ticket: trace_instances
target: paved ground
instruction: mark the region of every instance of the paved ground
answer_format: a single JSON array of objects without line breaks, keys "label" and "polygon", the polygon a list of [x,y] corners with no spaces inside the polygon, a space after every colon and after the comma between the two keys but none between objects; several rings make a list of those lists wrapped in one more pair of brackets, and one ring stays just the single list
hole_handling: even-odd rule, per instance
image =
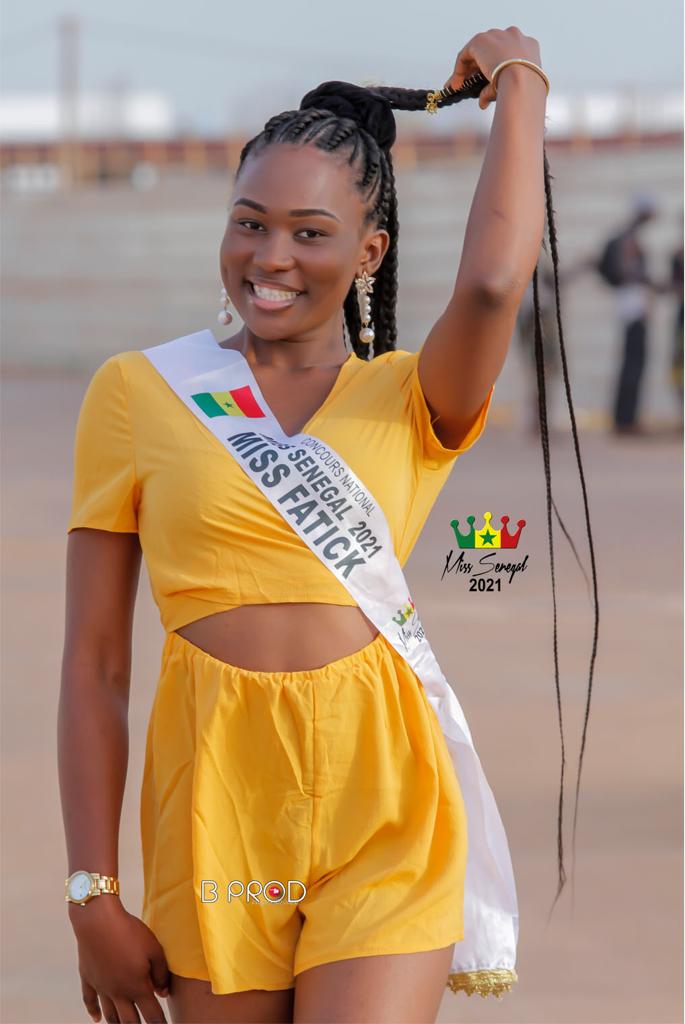
[{"label": "paved ground", "polygon": [[[517,989],[499,1002],[445,992],[441,1022],[496,1021],[511,1024],[669,1024],[682,1019],[682,452],[677,436],[617,442],[598,431],[582,433],[581,442],[598,565],[601,615],[599,649],[581,795],[574,911],[569,884],[548,928],[545,919],[556,889],[556,839],[560,752],[552,656],[552,610],[541,446],[522,436],[496,402],[485,437],[457,465],[405,570],[440,664],[457,691],[507,829],[517,879],[521,918]],[[7,377],[4,384],[3,790],[4,975],[3,1022],[67,1022],[88,1020],[81,1006],[75,944],[62,899],[66,862],[56,771],[56,725],[64,608],[64,568],[73,430],[86,379],[79,375]],[[560,660],[567,749],[565,849],[570,874],[570,829],[592,633],[592,605],[573,557],[559,530],[555,531]],[[135,626],[129,775],[122,820],[120,874],[126,907],[138,914],[143,886],[137,815],[147,718],[153,695],[163,634],[143,573]],[[463,578],[441,579],[443,560],[453,544],[449,519],[487,510],[528,520],[520,550],[529,554],[529,569],[500,593],[469,593]],[[589,572],[580,488],[570,436],[554,439],[552,477],[557,505]]]}]

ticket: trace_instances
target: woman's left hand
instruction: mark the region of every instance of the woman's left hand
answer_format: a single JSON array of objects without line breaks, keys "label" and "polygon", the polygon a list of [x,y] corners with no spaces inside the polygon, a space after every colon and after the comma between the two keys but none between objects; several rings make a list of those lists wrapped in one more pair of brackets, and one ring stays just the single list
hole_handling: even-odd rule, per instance
[{"label": "woman's left hand", "polygon": [[[453,73],[442,88],[449,86],[456,90],[460,88],[468,77],[479,71],[491,82],[494,69],[503,61],[512,58],[525,58],[541,66],[540,48],[537,39],[525,35],[514,25],[504,30],[494,29],[476,34],[460,51],[457,57]],[[495,92],[491,83],[484,87],[479,96],[479,108],[485,109],[496,100]]]}]

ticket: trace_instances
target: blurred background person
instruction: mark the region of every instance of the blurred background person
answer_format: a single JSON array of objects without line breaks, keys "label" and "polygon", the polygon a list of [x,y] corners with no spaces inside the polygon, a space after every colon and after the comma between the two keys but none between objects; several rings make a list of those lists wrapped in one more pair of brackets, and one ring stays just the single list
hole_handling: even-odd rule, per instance
[{"label": "blurred background person", "polygon": [[615,388],[613,411],[613,430],[616,435],[633,435],[645,433],[639,421],[641,391],[648,352],[650,315],[652,311],[654,293],[660,291],[660,286],[649,276],[646,252],[641,242],[640,234],[643,227],[658,216],[658,205],[655,198],[646,192],[634,196],[632,213],[626,226],[606,241],[598,263],[598,270],[606,282],[615,289],[617,310],[623,342]]},{"label": "blurred background person", "polygon": [[673,324],[673,340],[670,371],[670,379],[676,399],[679,419],[677,430],[682,431],[684,423],[683,410],[683,347],[684,313],[683,295],[684,289],[683,240],[683,216],[684,212],[681,208],[680,215],[681,238],[679,246],[672,252],[670,266],[671,271],[670,288],[676,298],[676,306]]}]

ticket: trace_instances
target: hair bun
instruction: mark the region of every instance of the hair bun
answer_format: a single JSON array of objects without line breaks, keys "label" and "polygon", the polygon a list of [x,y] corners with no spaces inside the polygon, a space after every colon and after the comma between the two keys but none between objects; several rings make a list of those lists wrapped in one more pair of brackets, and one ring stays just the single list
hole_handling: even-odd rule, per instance
[{"label": "hair bun", "polygon": [[389,150],[396,140],[396,125],[390,102],[386,97],[368,88],[341,81],[327,81],[306,94],[301,101],[299,109],[318,108],[331,111],[335,115],[352,119],[374,137],[382,149]]}]

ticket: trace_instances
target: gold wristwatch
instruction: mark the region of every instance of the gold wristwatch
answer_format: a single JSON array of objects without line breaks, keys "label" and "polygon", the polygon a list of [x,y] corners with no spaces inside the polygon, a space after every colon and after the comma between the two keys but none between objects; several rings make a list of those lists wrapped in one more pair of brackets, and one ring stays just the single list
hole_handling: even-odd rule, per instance
[{"label": "gold wristwatch", "polygon": [[76,870],[65,880],[65,901],[84,905],[91,899],[104,893],[119,895],[119,880],[113,876],[103,875],[83,870]]}]

